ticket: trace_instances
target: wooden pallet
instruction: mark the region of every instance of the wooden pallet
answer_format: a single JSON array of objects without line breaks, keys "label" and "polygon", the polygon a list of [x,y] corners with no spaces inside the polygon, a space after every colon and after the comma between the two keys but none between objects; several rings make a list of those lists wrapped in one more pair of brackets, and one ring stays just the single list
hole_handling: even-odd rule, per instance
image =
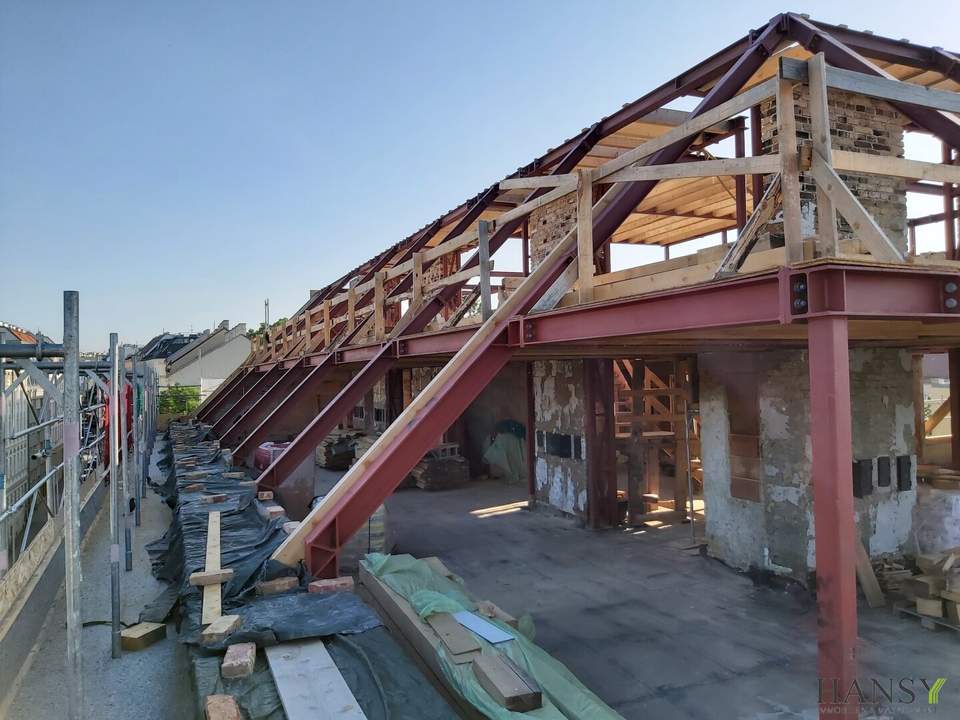
[{"label": "wooden pallet", "polygon": [[928,630],[934,631],[938,631],[941,627],[948,628],[955,631],[960,632],[960,625],[956,625],[940,618],[924,615],[911,608],[906,602],[900,601],[894,603],[892,607],[893,614],[898,617],[905,615],[913,616],[921,619],[921,626]]}]

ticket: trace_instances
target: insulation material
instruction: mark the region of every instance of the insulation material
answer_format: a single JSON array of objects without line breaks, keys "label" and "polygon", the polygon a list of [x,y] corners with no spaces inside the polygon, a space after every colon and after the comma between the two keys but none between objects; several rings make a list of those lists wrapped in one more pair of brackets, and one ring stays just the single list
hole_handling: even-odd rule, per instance
[{"label": "insulation material", "polygon": [[493,441],[483,454],[483,462],[489,466],[491,477],[504,479],[511,483],[525,483],[527,479],[527,473],[526,452],[523,440],[515,434],[510,432],[498,432]]}]

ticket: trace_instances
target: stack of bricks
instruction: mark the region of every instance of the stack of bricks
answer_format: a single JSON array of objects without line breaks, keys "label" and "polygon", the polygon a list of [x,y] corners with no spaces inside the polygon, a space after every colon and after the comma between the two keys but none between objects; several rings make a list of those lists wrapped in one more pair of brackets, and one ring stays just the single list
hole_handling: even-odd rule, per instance
[{"label": "stack of bricks", "polygon": [[[854,94],[830,89],[828,95],[831,129],[831,141],[833,149],[901,158],[904,152],[903,116],[886,102]],[[872,175],[840,173],[846,184],[895,245],[905,252],[907,229],[906,186],[904,179]],[[794,91],[797,138],[799,147],[812,144],[808,85],[796,85]],[[815,235],[816,185],[810,173],[801,173],[801,205],[803,236]],[[776,110],[775,100],[770,99],[761,104],[761,132],[764,154],[778,152]],[[783,246],[782,231],[770,226],[772,246]],[[853,233],[841,216],[839,239],[852,239]]]}]

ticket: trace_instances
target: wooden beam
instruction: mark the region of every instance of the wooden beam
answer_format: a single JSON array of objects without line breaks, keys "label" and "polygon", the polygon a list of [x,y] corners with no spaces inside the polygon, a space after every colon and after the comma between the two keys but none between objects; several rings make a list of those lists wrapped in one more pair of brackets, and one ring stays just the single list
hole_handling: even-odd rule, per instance
[{"label": "wooden beam", "polygon": [[794,110],[793,83],[786,80],[780,80],[777,92],[777,118],[779,151],[781,160],[781,192],[783,212],[783,224],[787,263],[791,264],[800,262],[804,260],[801,221],[799,167]]},{"label": "wooden beam", "polygon": [[348,333],[353,331],[356,326],[356,290],[355,286],[351,285],[347,294],[347,329]]},{"label": "wooden beam", "polygon": [[331,307],[331,302],[329,299],[324,301],[323,306],[323,321],[324,343],[324,348],[328,348],[331,344],[332,336]]},{"label": "wooden beam", "polygon": [[739,95],[647,142],[594,169],[594,182],[599,182],[608,176],[677,142],[699,133],[720,121],[741,113],[764,100],[775,95],[777,90],[777,78],[770,78]]},{"label": "wooden beam", "polygon": [[[207,574],[221,570],[220,535],[220,511],[208,512],[205,564],[204,570]],[[208,625],[221,617],[221,591],[222,587],[219,583],[203,585],[201,624]]]},{"label": "wooden beam", "polygon": [[[808,61],[810,96],[811,128],[813,150],[830,166],[833,162],[827,88],[825,55],[819,52]],[[835,257],[839,255],[839,250],[836,213],[834,205],[828,194],[818,185],[817,189],[818,247],[821,256]]]},{"label": "wooden beam", "polygon": [[930,435],[933,431],[944,419],[950,412],[950,395],[939,405],[923,423],[924,435]]},{"label": "wooden beam", "polygon": [[[960,93],[934,89],[908,82],[871,75],[829,66],[827,66],[825,76],[827,86],[844,91],[895,102],[930,108],[942,111],[960,113]],[[799,82],[807,82],[809,69],[805,61],[784,57],[780,61],[780,76],[786,79]]]},{"label": "wooden beam", "polygon": [[685,162],[680,162],[666,165],[638,166],[625,168],[604,178],[606,182],[631,182],[652,180],[675,179],[720,176],[767,174],[779,172],[781,161],[779,155],[763,155],[747,157]]},{"label": "wooden beam", "polygon": [[502,190],[519,189],[536,189],[554,187],[576,181],[576,174],[562,174],[558,175],[546,175],[510,178],[499,181],[499,188]]},{"label": "wooden beam", "polygon": [[849,151],[834,150],[833,167],[839,171],[899,177],[914,180],[927,180],[945,183],[960,183],[960,166],[917,161],[887,156],[881,156]]},{"label": "wooden beam", "polygon": [[814,154],[811,172],[818,185],[830,196],[838,212],[845,218],[857,237],[875,258],[881,261],[899,263],[903,262],[903,256],[887,237],[879,226],[845,184],[833,168],[829,166],[818,156]]},{"label": "wooden beam", "polygon": [[593,186],[590,169],[577,172],[578,183],[577,192],[577,226],[579,299],[581,303],[590,303],[593,298],[593,280],[595,272],[593,232]]},{"label": "wooden beam", "polygon": [[749,219],[746,225],[734,244],[730,246],[715,273],[715,278],[720,278],[737,272],[756,243],[759,231],[764,228],[776,212],[781,196],[781,177],[778,173],[768,186]]},{"label": "wooden beam", "polygon": [[375,274],[374,309],[374,335],[376,340],[381,341],[385,338],[386,333],[385,324],[385,305],[384,301],[385,297],[384,289],[385,271],[380,271]]},{"label": "wooden beam", "polygon": [[411,305],[418,308],[422,302],[423,296],[423,264],[424,256],[422,251],[413,254],[412,298]]},{"label": "wooden beam", "polygon": [[484,322],[492,315],[491,284],[490,272],[491,268],[489,246],[489,223],[481,219],[478,223],[478,243],[480,278],[479,286],[480,290],[481,312],[481,317]]}]

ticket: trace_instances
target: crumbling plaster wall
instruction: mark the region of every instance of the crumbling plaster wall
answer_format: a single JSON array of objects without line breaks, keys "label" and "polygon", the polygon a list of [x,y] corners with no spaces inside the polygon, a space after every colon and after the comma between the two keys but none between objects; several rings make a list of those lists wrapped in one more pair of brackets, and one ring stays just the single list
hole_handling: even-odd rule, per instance
[{"label": "crumbling plaster wall", "polygon": [[[728,397],[730,374],[743,363],[743,356],[736,353],[707,353],[700,356],[700,408],[708,542],[711,554],[738,568],[758,567],[806,581],[815,564],[808,369],[806,351],[773,351],[753,355],[762,475],[759,503],[731,495]],[[910,540],[913,509],[916,503],[916,466],[910,353],[895,349],[859,348],[851,349],[850,372],[854,459],[873,459],[872,493],[854,501],[860,536],[871,555],[902,550]],[[911,455],[910,490],[897,490],[895,456]],[[878,487],[876,457],[890,457],[892,481],[888,487]],[[852,474],[838,480],[852,484]]]},{"label": "crumbling plaster wall", "polygon": [[[535,466],[535,488],[536,502],[548,505],[567,514],[583,516],[587,509],[587,484],[586,447],[583,435],[584,425],[583,365],[580,360],[535,361],[533,371],[536,432],[538,437]],[[563,457],[552,452],[541,441],[548,433],[570,436],[572,443],[579,444],[579,457]]]}]

